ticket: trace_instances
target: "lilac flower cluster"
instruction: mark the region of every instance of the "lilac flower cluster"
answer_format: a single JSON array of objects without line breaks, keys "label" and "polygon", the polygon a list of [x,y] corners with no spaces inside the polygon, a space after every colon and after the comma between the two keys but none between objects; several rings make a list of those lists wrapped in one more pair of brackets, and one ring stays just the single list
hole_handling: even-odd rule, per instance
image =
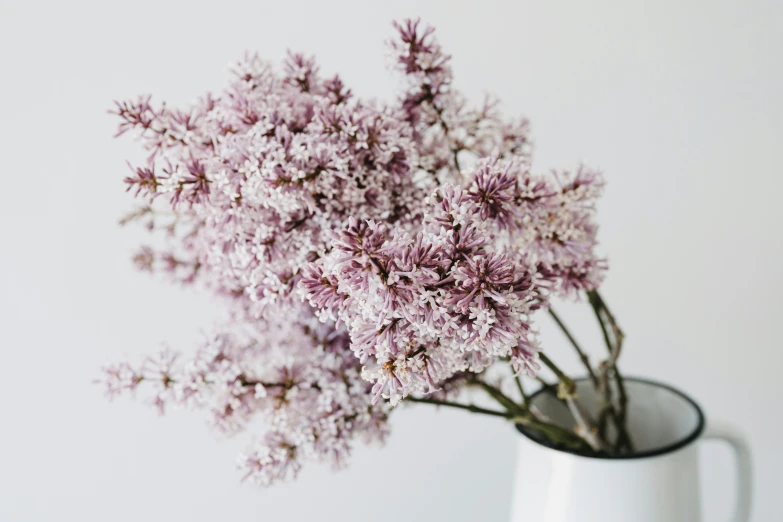
[{"label": "lilac flower cluster", "polygon": [[116,114],[122,119],[119,134],[135,129],[151,153],[150,162],[125,179],[129,189],[152,204],[163,196],[185,226],[195,229],[182,247],[200,264],[207,284],[222,293],[241,295],[253,316],[260,317],[266,305],[287,297],[295,287],[299,270],[328,249],[328,231],[340,227],[348,215],[363,219],[375,218],[403,224],[416,218],[425,189],[412,182],[418,160],[416,148],[411,141],[411,128],[390,108],[356,100],[337,77],[322,80],[313,61],[300,55],[289,55],[283,77],[276,76],[270,66],[252,55],[235,67],[236,79],[220,98],[209,96],[186,111],[152,107],[149,98],[117,104]]},{"label": "lilac flower cluster", "polygon": [[508,358],[516,372],[525,370],[532,375],[537,368],[536,356],[538,348],[530,319],[531,313],[547,303],[549,297],[597,287],[604,263],[591,255],[596,230],[591,220],[592,200],[601,187],[595,174],[584,169],[567,178],[534,176],[512,161],[490,160],[481,163],[465,187],[444,185],[425,201],[429,207],[419,231],[414,234],[372,221],[349,220],[348,226],[334,235],[332,251],[304,270],[302,291],[324,320],[339,320],[347,325],[352,339],[351,348],[364,365],[363,376],[374,383],[373,400],[390,399],[392,405],[411,393],[428,394],[439,389],[439,383],[461,372],[480,373],[499,359]]},{"label": "lilac flower cluster", "polygon": [[147,220],[149,230],[164,229],[170,245],[162,253],[145,246],[133,259],[144,270],[164,269],[180,282],[197,283],[223,297],[235,320],[187,362],[167,352],[137,368],[124,364],[107,367],[102,380],[110,397],[153,382],[152,401],[161,409],[170,402],[206,410],[216,428],[229,432],[245,431],[258,416],[267,422],[266,433],[239,462],[247,477],[263,485],[294,476],[304,460],[344,461],[354,438],[383,439],[389,409],[407,396],[457,395],[466,381],[479,378],[494,362],[509,361],[515,372],[535,373],[539,348],[530,314],[548,304],[551,295],[569,296],[598,287],[606,265],[596,253],[595,201],[604,185],[599,174],[587,168],[543,175],[532,172],[527,121],[502,118],[493,99],[473,108],[453,86],[451,65],[430,29],[408,20],[395,26],[399,35],[389,43],[393,65],[404,77],[404,89],[393,104],[358,100],[338,77],[324,78],[312,58],[289,54],[282,74],[253,54],[234,66],[234,81],[218,96],[208,95],[186,110],[153,105],[149,97],[118,103],[114,112],[121,120],[118,134],[135,133],[149,152],[147,164],[132,168],[124,183],[145,204],[125,219]]},{"label": "lilac flower cluster", "polygon": [[138,367],[123,363],[105,367],[102,383],[109,398],[134,390],[146,383],[151,402],[162,414],[169,405],[186,407],[204,412],[213,426],[221,432],[230,435],[244,431],[258,423],[259,437],[245,455],[240,455],[238,464],[247,480],[264,485],[295,476],[302,463],[309,460],[326,461],[336,466],[343,465],[355,438],[366,441],[383,440],[387,430],[386,420],[389,409],[387,404],[370,405],[368,401],[369,385],[360,379],[360,369],[348,350],[349,338],[331,325],[323,324],[305,310],[303,315],[283,325],[264,322],[217,334],[209,338],[193,357],[183,360],[180,354],[167,350],[147,359]]}]

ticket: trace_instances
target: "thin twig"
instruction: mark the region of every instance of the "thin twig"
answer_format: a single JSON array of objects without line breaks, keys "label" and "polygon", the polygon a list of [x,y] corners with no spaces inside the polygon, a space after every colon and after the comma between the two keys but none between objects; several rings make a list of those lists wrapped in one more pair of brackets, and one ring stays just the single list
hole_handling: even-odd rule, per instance
[{"label": "thin twig", "polygon": [[[613,420],[617,429],[617,438],[614,449],[618,451],[625,447],[633,452],[633,444],[627,429],[627,407],[628,399],[622,376],[617,367],[617,361],[621,352],[624,335],[616,320],[597,290],[587,291],[588,298],[600,325],[609,354],[609,358],[601,364],[599,375],[600,387],[604,390],[604,409]],[[612,399],[612,390],[608,380],[612,376],[617,387],[619,407],[615,410]],[[607,327],[607,323],[611,331],[611,340]]]},{"label": "thin twig", "polygon": [[554,310],[550,307],[548,311],[551,316],[566,336],[576,351],[581,361],[587,370],[590,378],[596,387],[598,383],[598,379],[590,363],[588,358],[566,326]]},{"label": "thin twig", "polygon": [[489,395],[507,409],[509,413],[515,413],[511,420],[516,423],[532,428],[542,433],[554,442],[558,442],[571,447],[592,447],[592,444],[581,435],[572,431],[540,419],[527,408],[524,406],[517,404],[499,389],[482,380],[477,379],[469,382],[478,386],[485,390]]},{"label": "thin twig", "polygon": [[529,413],[527,409],[513,401],[514,400],[502,393],[502,391],[480,379],[469,381],[470,384],[477,385],[483,389],[494,399],[498,402],[510,412],[517,414],[526,415]]},{"label": "thin twig", "polygon": [[501,417],[510,419],[513,416],[507,412],[502,412],[479,407],[471,404],[464,404],[425,398],[408,397],[404,400],[418,403],[422,403],[461,409],[474,413],[477,413]]},{"label": "thin twig", "polygon": [[521,396],[523,404],[527,407],[529,407],[529,398],[527,394],[524,389],[522,382],[519,375],[514,375],[514,379]]},{"label": "thin twig", "polygon": [[562,399],[573,394],[575,390],[575,385],[572,379],[565,374],[548,356],[543,353],[539,353],[539,358],[557,377],[559,382],[558,391],[558,397]]},{"label": "thin twig", "polygon": [[539,356],[542,362],[551,370],[555,373],[559,380],[558,393],[558,398],[564,400],[571,414],[580,429],[576,432],[595,450],[603,450],[608,446],[598,439],[596,435],[597,432],[588,416],[584,413],[574,399],[576,388],[574,381],[569,377],[542,352]]},{"label": "thin twig", "polygon": [[555,386],[544,379],[538,375],[536,375],[535,378],[542,386],[543,389],[548,392],[552,393],[556,393],[556,390],[554,390]]},{"label": "thin twig", "polygon": [[597,293],[592,292],[588,292],[588,299],[598,320],[605,342],[608,352],[611,354],[613,350],[612,342],[602,316],[600,298],[597,297]]},{"label": "thin twig", "polygon": [[605,327],[601,316],[604,316],[611,329],[614,342],[609,343],[607,338],[607,345],[610,351],[610,366],[614,366],[620,354],[625,335],[619,326],[616,320],[603,299],[596,290],[588,291],[588,297],[601,322],[603,329]]},{"label": "thin twig", "polygon": [[573,396],[565,397],[565,401],[579,429],[577,433],[588,442],[593,449],[597,451],[608,449],[608,445],[597,436],[597,431],[593,426],[592,420],[589,417],[580,407]]},{"label": "thin twig", "polygon": [[584,438],[573,432],[567,429],[552,423],[545,422],[532,415],[528,416],[521,416],[512,418],[511,421],[539,432],[546,437],[549,441],[563,445],[572,448],[582,450],[588,450],[590,446]]}]

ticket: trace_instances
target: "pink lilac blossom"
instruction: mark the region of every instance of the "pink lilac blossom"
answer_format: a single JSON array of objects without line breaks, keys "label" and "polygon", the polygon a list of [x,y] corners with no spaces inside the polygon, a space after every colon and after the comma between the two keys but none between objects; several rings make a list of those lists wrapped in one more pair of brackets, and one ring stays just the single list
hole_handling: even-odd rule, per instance
[{"label": "pink lilac blossom", "polygon": [[325,461],[337,466],[343,465],[354,441],[382,441],[386,434],[389,406],[385,404],[371,405],[368,396],[371,386],[360,379],[360,366],[348,349],[349,340],[345,333],[319,321],[305,310],[304,315],[276,325],[264,322],[216,334],[208,339],[193,357],[187,359],[169,349],[146,359],[137,368],[125,362],[105,367],[101,381],[108,396],[112,398],[124,392],[133,392],[143,383],[149,386],[150,401],[162,414],[168,406],[181,406],[204,412],[212,426],[220,432],[231,435],[245,431],[259,420],[259,438],[237,462],[247,480],[264,485],[295,476],[302,463],[308,461]]},{"label": "pink lilac blossom", "polygon": [[[595,227],[590,224],[591,199],[598,187],[591,186],[599,179],[585,169],[570,177],[536,177],[514,162],[491,159],[480,164],[465,187],[444,185],[424,202],[429,207],[418,231],[392,230],[386,225],[372,221],[360,222],[351,218],[346,228],[333,235],[333,249],[307,269],[301,285],[303,293],[325,320],[337,319],[349,327],[352,350],[364,365],[363,377],[375,383],[372,400],[389,399],[393,405],[411,393],[427,394],[439,389],[439,383],[462,371],[481,372],[498,360],[507,357],[516,371],[535,372],[538,347],[530,316],[554,294],[563,295],[596,288],[604,262],[591,256]],[[526,186],[540,186],[540,198],[534,205]]]},{"label": "pink lilac blossom", "polygon": [[136,368],[126,363],[106,367],[102,381],[109,396],[135,391],[142,383],[154,385],[151,401],[162,411],[170,403],[204,410],[217,430],[232,433],[248,430],[252,420],[263,419],[268,427],[239,463],[247,479],[264,485],[295,476],[305,460],[344,462],[354,439],[381,440],[390,408],[410,395],[458,394],[468,376],[481,374],[499,360],[509,361],[515,372],[535,373],[539,348],[531,315],[555,296],[572,296],[597,287],[607,266],[596,253],[595,202],[604,186],[599,172],[581,166],[575,172],[533,173],[527,120],[505,120],[492,99],[475,108],[453,87],[452,65],[429,29],[408,20],[395,26],[399,35],[388,43],[393,67],[402,74],[404,85],[399,98],[389,104],[357,99],[338,77],[324,77],[311,57],[290,53],[280,74],[256,55],[248,55],[233,68],[234,79],[220,95],[208,94],[190,108],[178,109],[152,103],[150,96],[116,104],[120,135],[133,132],[150,153],[145,165],[132,168],[124,184],[144,204],[122,221],[145,220],[149,230],[164,230],[170,246],[160,252],[144,246],[133,259],[140,269],[165,271],[177,282],[198,284],[222,297],[234,320],[188,360],[168,351]]}]

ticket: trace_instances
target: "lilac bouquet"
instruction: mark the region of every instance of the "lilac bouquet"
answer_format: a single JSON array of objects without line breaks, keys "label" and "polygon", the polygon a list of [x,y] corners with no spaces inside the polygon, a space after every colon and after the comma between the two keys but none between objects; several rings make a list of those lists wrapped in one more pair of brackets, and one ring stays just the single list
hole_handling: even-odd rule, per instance
[{"label": "lilac bouquet", "polygon": [[[406,20],[389,43],[393,64],[404,79],[404,88],[393,104],[357,99],[338,77],[323,77],[312,58],[290,53],[281,74],[254,54],[234,66],[234,79],[226,89],[182,110],[151,103],[149,96],[118,104],[113,112],[121,121],[118,134],[134,133],[149,152],[149,160],[125,179],[126,186],[144,203],[121,221],[141,221],[151,230],[163,230],[169,247],[160,251],[144,246],[133,259],[142,270],[166,272],[172,280],[209,289],[230,309],[231,320],[188,357],[167,350],[136,365],[122,363],[105,367],[101,381],[110,397],[144,387],[161,413],[169,404],[202,409],[216,428],[230,434],[251,430],[259,434],[238,463],[245,478],[262,486],[294,477],[306,460],[344,464],[355,440],[380,441],[388,434],[388,417],[400,403],[440,405],[500,417],[534,430],[553,442],[587,452],[625,452],[632,447],[623,427],[626,403],[616,363],[624,336],[597,290],[607,265],[596,251],[595,203],[604,186],[600,173],[582,165],[571,172],[534,173],[531,169],[531,147],[527,120],[505,120],[491,98],[474,108],[453,88],[450,57],[442,51],[431,29]],[[537,312],[549,313],[563,328],[605,401],[599,417],[590,418],[578,402],[574,381],[540,350],[533,318]],[[609,355],[595,368],[551,307],[553,297],[576,299],[585,296],[599,318]],[[521,376],[535,377],[566,403],[577,423],[573,431],[554,424],[528,405]],[[542,364],[554,372],[558,382],[550,384],[536,375]],[[485,397],[479,406],[474,390]]]}]

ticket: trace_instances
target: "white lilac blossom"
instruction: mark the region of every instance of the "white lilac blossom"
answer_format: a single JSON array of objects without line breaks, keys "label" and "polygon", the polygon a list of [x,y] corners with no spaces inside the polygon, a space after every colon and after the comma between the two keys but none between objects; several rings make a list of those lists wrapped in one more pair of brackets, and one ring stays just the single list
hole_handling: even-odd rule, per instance
[{"label": "white lilac blossom", "polygon": [[[137,368],[125,362],[105,368],[103,382],[110,397],[152,383],[150,399],[162,412],[171,403],[203,410],[217,429],[229,433],[253,431],[257,441],[239,461],[246,478],[264,485],[295,476],[305,460],[344,462],[355,439],[381,440],[391,408],[407,398],[424,402],[456,397],[468,386],[485,387],[493,398],[500,398],[483,376],[493,363],[508,363],[515,373],[536,374],[540,350],[532,315],[553,298],[597,289],[606,263],[596,252],[595,202],[604,186],[599,172],[583,166],[572,172],[534,173],[527,121],[502,118],[493,99],[473,108],[454,87],[451,63],[429,29],[414,20],[395,25],[398,34],[389,44],[392,65],[405,82],[398,99],[389,103],[359,99],[336,77],[323,76],[312,58],[290,53],[281,72],[252,54],[233,67],[233,80],[224,91],[181,109],[152,103],[150,96],[116,104],[120,134],[134,133],[149,152],[147,163],[132,168],[124,183],[143,204],[122,221],[141,220],[151,230],[164,230],[168,246],[162,252],[143,246],[133,260],[141,270],[168,272],[175,281],[199,285],[222,297],[234,320],[189,358],[166,351]],[[503,399],[509,418],[520,415]]]}]

